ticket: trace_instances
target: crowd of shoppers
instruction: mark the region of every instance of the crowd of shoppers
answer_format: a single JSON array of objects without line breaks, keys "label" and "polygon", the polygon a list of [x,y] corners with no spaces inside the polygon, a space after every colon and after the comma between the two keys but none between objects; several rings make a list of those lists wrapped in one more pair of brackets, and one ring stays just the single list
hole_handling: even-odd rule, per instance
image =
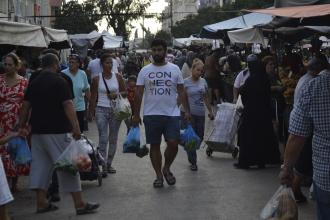
[{"label": "crowd of shoppers", "polygon": [[[271,52],[264,56],[252,54],[245,57],[233,51],[222,48],[210,51],[209,55],[196,50],[169,51],[164,40],[156,39],[151,43],[151,52],[140,55],[130,53],[127,57],[105,51],[98,51],[96,58],[83,65],[79,55],[73,54],[68,57],[69,65],[65,68],[61,68],[58,53],[54,50],[44,50],[39,59],[41,67],[34,67],[34,71],[25,78],[19,75],[21,64],[20,59],[13,52],[4,57],[5,74],[0,75],[0,153],[2,159],[0,165],[0,219],[9,219],[5,205],[13,199],[11,193],[17,190],[18,177],[22,175],[30,175],[30,188],[36,192],[36,213],[43,213],[59,209],[53,202],[60,200],[58,191],[70,193],[73,199],[75,211],[78,215],[92,213],[98,208],[100,204],[88,202],[83,198],[79,175],[73,176],[65,172],[53,170],[53,164],[70,143],[72,139],[79,139],[86,128],[86,119],[95,120],[98,132],[98,147],[103,158],[102,171],[103,177],[116,172],[113,163],[117,148],[121,120],[115,117],[115,108],[121,98],[127,97],[132,109],[132,118],[126,119],[127,133],[134,126],[144,124],[146,141],[150,146],[150,160],[155,173],[154,188],[164,187],[164,180],[170,185],[176,184],[176,178],[172,166],[177,154],[180,137],[180,128],[185,129],[189,123],[200,139],[204,139],[206,116],[212,121],[215,117],[215,105],[224,102],[236,103],[240,96],[244,107],[239,123],[237,144],[240,150],[238,160],[234,165],[238,169],[266,168],[267,166],[281,163],[280,145],[284,145],[284,165],[280,176],[283,183],[291,185],[297,202],[307,201],[300,188],[304,179],[313,176],[319,219],[329,219],[329,170],[328,119],[329,64],[324,55],[318,52],[304,65],[300,56],[293,52],[292,47],[287,47],[283,59],[280,63]],[[14,136],[27,136],[30,141],[33,161],[28,165],[16,165],[7,151],[6,144]],[[187,150],[188,161],[193,172],[198,170],[198,150]],[[167,144],[163,157],[161,151],[162,136]],[[143,108],[143,118],[139,115]],[[81,67],[86,66],[86,73]],[[281,65],[276,68],[277,61]]]}]

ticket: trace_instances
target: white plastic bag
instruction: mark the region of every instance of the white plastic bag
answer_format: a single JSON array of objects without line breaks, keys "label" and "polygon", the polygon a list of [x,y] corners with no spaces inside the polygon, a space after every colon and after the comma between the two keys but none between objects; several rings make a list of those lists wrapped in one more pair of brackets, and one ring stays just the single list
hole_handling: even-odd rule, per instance
[{"label": "white plastic bag", "polygon": [[285,216],[285,219],[292,220],[298,220],[298,214],[297,207],[292,189],[286,186],[282,185],[281,185],[265,206],[261,212],[260,215],[260,219],[263,220],[267,220],[273,218],[281,218]]},{"label": "white plastic bag", "polygon": [[131,107],[129,102],[127,98],[125,98],[120,95],[119,95],[117,99],[113,102],[114,104],[114,110],[115,118],[118,120],[125,120],[131,117],[132,113]]},{"label": "white plastic bag", "polygon": [[85,171],[85,172],[90,170],[92,165],[91,160],[88,154],[88,149],[82,146],[84,145],[83,140],[72,140],[71,142],[57,160],[56,159],[55,165],[55,169],[68,172],[72,174],[72,175],[76,175],[78,171]]},{"label": "white plastic bag", "polygon": [[242,100],[241,95],[239,95],[236,103],[236,109],[240,110],[244,109],[244,106]]}]

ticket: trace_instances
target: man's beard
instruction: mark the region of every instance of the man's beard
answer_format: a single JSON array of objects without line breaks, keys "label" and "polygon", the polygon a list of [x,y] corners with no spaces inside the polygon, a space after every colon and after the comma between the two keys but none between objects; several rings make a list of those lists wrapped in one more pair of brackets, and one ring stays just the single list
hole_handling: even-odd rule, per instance
[{"label": "man's beard", "polygon": [[160,63],[164,62],[165,58],[166,57],[158,56],[153,56],[153,59],[155,63]]}]

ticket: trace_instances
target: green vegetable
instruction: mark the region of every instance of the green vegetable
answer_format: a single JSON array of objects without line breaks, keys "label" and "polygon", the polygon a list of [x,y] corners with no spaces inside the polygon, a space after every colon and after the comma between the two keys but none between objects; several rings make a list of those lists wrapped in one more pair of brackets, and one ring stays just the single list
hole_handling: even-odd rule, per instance
[{"label": "green vegetable", "polygon": [[57,170],[64,171],[69,173],[73,175],[76,175],[78,171],[78,168],[72,164],[67,164],[55,163],[55,167],[53,167]]}]

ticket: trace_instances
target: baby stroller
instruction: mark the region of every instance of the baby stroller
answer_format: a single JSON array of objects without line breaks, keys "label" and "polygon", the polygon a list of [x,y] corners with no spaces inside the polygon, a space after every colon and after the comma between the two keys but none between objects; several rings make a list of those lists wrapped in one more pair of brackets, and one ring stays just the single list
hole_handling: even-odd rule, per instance
[{"label": "baby stroller", "polygon": [[84,181],[85,180],[93,181],[96,180],[98,181],[98,186],[101,186],[102,184],[102,165],[104,160],[98,149],[95,149],[95,148],[91,142],[86,136],[82,136],[83,141],[84,143],[84,147],[89,150],[88,151],[89,156],[92,162],[92,166],[90,171],[86,172],[79,172],[80,174],[80,179]]}]

